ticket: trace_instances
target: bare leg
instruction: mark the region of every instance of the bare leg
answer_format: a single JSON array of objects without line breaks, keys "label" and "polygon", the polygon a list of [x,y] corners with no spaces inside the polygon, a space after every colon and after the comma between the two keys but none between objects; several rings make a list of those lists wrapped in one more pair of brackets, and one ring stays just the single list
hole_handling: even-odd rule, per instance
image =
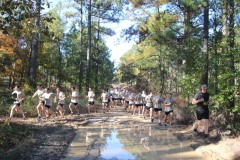
[{"label": "bare leg", "polygon": [[11,109],[10,116],[9,118],[11,119],[11,117],[12,119],[15,112],[15,108],[18,107],[14,104]]},{"label": "bare leg", "polygon": [[138,110],[138,114],[140,118],[141,111],[141,108],[143,107],[139,106]]},{"label": "bare leg", "polygon": [[133,106],[133,115],[134,115],[137,107],[135,106]]},{"label": "bare leg", "polygon": [[64,111],[62,106],[58,105],[57,108],[58,113],[59,112],[61,117],[64,117]]},{"label": "bare leg", "polygon": [[105,103],[102,104],[103,113],[105,113]]},{"label": "bare leg", "polygon": [[172,125],[173,117],[173,112],[171,112],[169,116],[170,118],[169,117],[170,125]]},{"label": "bare leg", "polygon": [[206,136],[208,134],[209,124],[209,120],[207,119],[202,119],[204,127],[204,132]]},{"label": "bare leg", "polygon": [[40,103],[37,105],[37,109],[38,117],[41,117],[42,115],[43,106],[42,103]]},{"label": "bare leg", "polygon": [[90,104],[88,104],[88,112],[90,115]]},{"label": "bare leg", "polygon": [[23,110],[18,107],[16,107],[16,111],[21,114],[22,114],[23,118],[25,118],[25,114],[24,114]]},{"label": "bare leg", "polygon": [[80,111],[78,107],[78,105],[77,105],[74,107],[78,115],[80,115]]},{"label": "bare leg", "polygon": [[196,120],[196,121],[193,125],[193,129],[192,130],[196,131],[197,129],[201,124],[201,120]]},{"label": "bare leg", "polygon": [[152,123],[153,121],[153,108],[151,107],[149,111],[150,111],[150,119]]},{"label": "bare leg", "polygon": [[73,111],[73,109],[74,105],[71,103],[70,102],[69,107],[71,114],[75,113]]},{"label": "bare leg", "polygon": [[158,113],[158,121],[160,125],[161,123],[161,111],[158,111],[157,115]]},{"label": "bare leg", "polygon": [[166,127],[166,123],[167,121],[168,115],[165,115],[164,119],[165,125]]},{"label": "bare leg", "polygon": [[143,106],[142,113],[143,117],[144,116],[145,110],[145,106]]},{"label": "bare leg", "polygon": [[47,107],[45,110],[46,118],[49,118],[49,109]]}]

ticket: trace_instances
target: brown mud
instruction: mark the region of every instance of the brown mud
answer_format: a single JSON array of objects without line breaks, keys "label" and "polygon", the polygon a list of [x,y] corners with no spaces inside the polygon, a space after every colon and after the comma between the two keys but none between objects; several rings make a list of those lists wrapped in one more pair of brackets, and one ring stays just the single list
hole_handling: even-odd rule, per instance
[{"label": "brown mud", "polygon": [[[159,126],[155,120],[152,124],[149,119],[150,118],[144,119],[139,117],[125,112],[122,107],[117,107],[106,113],[96,113],[67,116],[65,118],[53,117],[49,119],[44,119],[42,123],[38,123],[35,118],[28,118],[24,120],[20,118],[14,118],[11,123],[25,124],[30,126],[28,127],[35,130],[33,138],[26,139],[14,148],[6,152],[6,154],[0,157],[0,159],[37,159],[65,159],[69,160],[80,159],[97,159],[101,160],[112,159],[122,159],[112,155],[112,157],[108,157],[109,153],[106,146],[116,146],[117,140],[124,150],[121,154],[126,155],[126,159],[155,159],[156,157],[159,159],[212,159],[223,160],[227,159],[232,160],[239,159],[240,147],[239,138],[220,140],[219,135],[213,130],[210,135],[211,144],[207,144],[205,143],[201,134],[197,135],[190,133],[180,133],[179,131],[190,129],[187,126],[176,124],[166,126]],[[0,122],[5,121],[7,117],[1,117]],[[162,137],[165,139],[160,139],[157,137]],[[162,155],[162,158],[157,156]],[[114,138],[116,141],[112,141]]]}]

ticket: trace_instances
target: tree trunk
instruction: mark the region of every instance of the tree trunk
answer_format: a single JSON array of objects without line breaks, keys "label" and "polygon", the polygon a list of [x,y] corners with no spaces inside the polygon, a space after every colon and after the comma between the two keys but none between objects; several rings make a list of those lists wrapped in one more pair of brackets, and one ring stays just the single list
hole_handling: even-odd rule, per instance
[{"label": "tree trunk", "polygon": [[90,56],[91,58],[91,0],[89,0],[88,3],[88,33],[87,48],[87,61],[86,76],[86,91],[88,91],[90,78],[91,67],[90,65],[91,61]]},{"label": "tree trunk", "polygon": [[219,74],[218,72],[219,68],[218,70],[219,65],[218,50],[218,44],[217,29],[218,25],[217,20],[218,22],[217,15],[217,11],[218,9],[217,4],[217,0],[214,0],[214,13],[215,11],[214,20],[214,60],[215,58],[214,68],[215,72],[214,70],[214,91],[217,95],[218,91],[218,74]]},{"label": "tree trunk", "polygon": [[202,62],[205,62],[204,67],[204,71],[202,77],[202,84],[204,84],[208,85],[208,69],[209,67],[208,62],[209,64],[208,59],[209,58],[208,51],[208,44],[209,30],[208,32],[209,28],[209,4],[208,0],[203,1],[205,2],[204,11],[204,23],[203,40],[203,55],[204,61]]},{"label": "tree trunk", "polygon": [[233,108],[235,104],[235,96],[234,92],[235,80],[234,73],[236,73],[235,70],[234,55],[235,39],[234,22],[234,0],[229,0],[229,34],[228,38],[229,44],[229,52],[230,62],[229,66],[232,73],[232,74],[229,80],[229,87],[231,87],[233,88],[229,91],[232,93],[228,94],[232,97],[231,98],[229,101],[229,108]]},{"label": "tree trunk", "polygon": [[79,92],[82,88],[83,76],[83,12],[82,7],[83,9],[83,4],[82,0],[81,1],[81,8],[80,13],[81,11],[80,24],[80,49],[79,64],[79,83],[78,88],[79,86]]},{"label": "tree trunk", "polygon": [[227,8],[228,4],[227,1],[229,0],[223,0],[222,3],[222,32],[224,36],[227,35],[228,35],[227,24]]},{"label": "tree trunk", "polygon": [[31,60],[30,69],[30,73],[29,77],[30,83],[33,87],[34,86],[36,85],[36,76],[37,68],[38,50],[39,33],[40,21],[41,2],[41,0],[37,0],[36,5],[37,16],[35,20],[34,33],[33,32],[32,49]]},{"label": "tree trunk", "polygon": [[99,84],[98,79],[99,65],[100,60],[99,62],[100,51],[99,47],[100,33],[100,17],[99,4],[98,7],[98,16],[97,29],[97,33],[96,46],[97,52],[96,65],[95,80],[95,91],[98,91],[98,86],[99,86],[98,82]]},{"label": "tree trunk", "polygon": [[61,69],[62,65],[62,60],[61,47],[61,43],[59,38],[57,44],[58,42],[58,49],[59,57],[58,58],[60,67],[58,67],[58,80],[57,85],[60,86],[61,86],[62,80],[62,70],[61,72],[62,68]]}]

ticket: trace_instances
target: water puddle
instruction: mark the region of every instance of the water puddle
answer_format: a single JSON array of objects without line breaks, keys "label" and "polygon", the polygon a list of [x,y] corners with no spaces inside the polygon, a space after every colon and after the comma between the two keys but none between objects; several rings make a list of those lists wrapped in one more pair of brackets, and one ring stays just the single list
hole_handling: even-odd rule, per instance
[{"label": "water puddle", "polygon": [[100,160],[143,160],[147,159],[152,160],[158,159],[165,160],[177,160],[192,159],[196,160],[198,159],[203,159],[193,151],[188,145],[180,141],[170,133],[163,127],[159,128],[152,128],[155,126],[144,124],[130,125],[104,124],[106,125],[95,126],[87,128],[80,128],[77,132],[75,139],[70,146],[68,155],[66,160],[75,160],[84,159],[91,160],[95,159]]}]

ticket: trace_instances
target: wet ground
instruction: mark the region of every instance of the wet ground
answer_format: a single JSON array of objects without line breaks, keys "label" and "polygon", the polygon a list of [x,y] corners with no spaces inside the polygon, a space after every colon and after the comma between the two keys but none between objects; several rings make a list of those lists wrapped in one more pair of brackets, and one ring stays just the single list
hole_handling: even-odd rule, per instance
[{"label": "wet ground", "polygon": [[[216,160],[240,160],[240,138],[229,139],[213,141],[211,145],[205,145],[202,137],[196,136],[192,134],[179,134],[179,131],[183,131],[192,126],[187,126],[175,124],[166,126],[159,126],[156,119],[152,124],[148,118],[145,120],[137,116],[125,112],[122,107],[117,107],[106,113],[96,113],[76,115],[68,115],[64,118],[56,117],[52,117],[49,119],[43,119],[43,123],[37,123],[36,118],[28,118],[24,120],[21,118],[14,118],[11,122],[18,125],[24,124],[32,132],[32,136],[26,139],[22,139],[20,144],[1,155],[0,152],[0,159],[4,159],[9,160],[14,159],[22,160],[43,159],[60,160],[119,160],[131,160],[135,159],[140,160],[170,160],[195,160],[199,159]],[[8,117],[0,117],[0,123],[6,123]],[[214,130],[210,130],[211,140],[213,136]]]},{"label": "wet ground", "polygon": [[151,123],[149,119],[145,120],[136,116],[123,112],[121,108],[114,108],[114,116],[112,111],[105,114],[96,114],[88,120],[89,124],[84,127],[78,127],[75,138],[71,144],[69,149],[68,154],[65,160],[77,160],[81,159],[92,160],[139,160],[152,159],[173,160],[192,159],[196,160],[199,159],[203,159],[189,146],[191,145],[178,140],[174,135],[173,137],[172,131],[183,127],[178,125],[168,126],[159,126],[157,122]]}]

